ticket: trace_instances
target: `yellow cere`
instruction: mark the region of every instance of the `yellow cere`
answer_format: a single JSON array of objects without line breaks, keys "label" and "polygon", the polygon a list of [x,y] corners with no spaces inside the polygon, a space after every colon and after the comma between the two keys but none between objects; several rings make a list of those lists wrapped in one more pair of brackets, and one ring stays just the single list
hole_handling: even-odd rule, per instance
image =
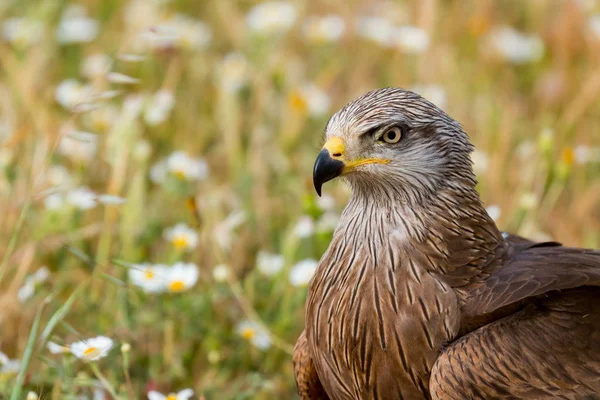
[{"label": "yellow cere", "polygon": [[373,164],[387,164],[391,161],[389,159],[369,158],[362,158],[354,160],[346,160],[344,156],[345,146],[343,139],[337,136],[334,136],[329,139],[322,148],[327,150],[332,158],[341,161],[345,164],[342,173],[343,174],[350,172],[357,167],[362,165]]},{"label": "yellow cere", "polygon": [[322,148],[327,150],[332,158],[338,159],[343,157],[345,148],[344,141],[340,137],[334,136],[327,141]]}]

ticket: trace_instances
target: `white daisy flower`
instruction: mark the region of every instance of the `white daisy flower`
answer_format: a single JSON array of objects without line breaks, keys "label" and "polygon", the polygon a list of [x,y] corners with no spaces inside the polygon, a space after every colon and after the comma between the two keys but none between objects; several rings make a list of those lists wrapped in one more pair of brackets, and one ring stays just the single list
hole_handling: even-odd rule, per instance
[{"label": "white daisy flower", "polygon": [[576,163],[581,165],[586,164],[592,162],[600,162],[600,147],[590,147],[581,145],[574,148],[574,159]]},{"label": "white daisy flower", "polygon": [[165,291],[167,279],[167,267],[163,265],[137,264],[128,270],[129,279],[132,284],[141,288],[145,293],[160,293]]},{"label": "white daisy flower", "polygon": [[65,205],[65,202],[63,196],[59,193],[51,193],[45,197],[43,201],[44,203],[44,207],[48,210],[57,210],[61,208]]},{"label": "white daisy flower", "polygon": [[322,17],[316,16],[307,17],[303,25],[303,34],[309,41],[316,42],[335,42],[340,40],[345,30],[345,24],[343,18],[337,15],[327,15]]},{"label": "white daisy flower", "polygon": [[115,195],[107,194],[104,194],[97,196],[97,202],[107,205],[120,205],[125,203],[127,200],[123,198]]},{"label": "white daisy flower", "polygon": [[45,266],[41,266],[31,277],[31,279],[36,283],[40,283],[44,282],[48,280],[50,276],[50,270]]},{"label": "white daisy flower", "polygon": [[527,210],[531,210],[537,207],[538,205],[538,199],[535,193],[529,192],[525,193],[520,197],[519,202],[520,207],[525,209]]},{"label": "white daisy flower", "polygon": [[493,219],[494,221],[498,221],[501,215],[501,208],[497,205],[491,205],[486,208],[486,212],[488,213],[489,217]]},{"label": "white daisy flower", "polygon": [[429,46],[430,40],[428,33],[420,28],[413,26],[407,26],[399,26],[393,30],[391,36],[391,44],[397,48],[402,52],[408,54],[419,54],[427,50]]},{"label": "white daisy flower", "polygon": [[502,57],[508,61],[515,64],[524,64],[537,61],[542,58],[544,51],[544,43],[536,34],[524,34],[511,27],[504,26],[496,29],[491,32],[489,39],[494,50]]},{"label": "white daisy flower", "polygon": [[83,76],[91,79],[104,77],[110,71],[112,64],[112,60],[107,54],[101,53],[95,53],[88,56],[83,60],[81,71]]},{"label": "white daisy flower", "polygon": [[119,109],[115,106],[106,104],[99,107],[86,113],[83,117],[85,123],[92,131],[97,132],[106,132],[110,130],[118,118],[119,116]]},{"label": "white daisy flower", "polygon": [[85,8],[81,5],[70,5],[63,15],[59,23],[56,34],[57,41],[62,44],[85,43],[93,41],[97,36],[99,29],[99,25],[97,21],[88,17]]},{"label": "white daisy flower", "polygon": [[36,44],[42,39],[44,31],[43,25],[38,21],[32,19],[20,18],[9,18],[4,21],[2,25],[2,35],[4,40],[21,47],[27,47]]},{"label": "white daisy flower", "polygon": [[199,276],[199,270],[196,264],[179,262],[166,270],[167,274],[166,289],[172,293],[177,293],[188,290],[196,284]]},{"label": "white daisy flower", "polygon": [[161,50],[173,48],[177,48],[194,50],[204,48],[210,43],[212,36],[210,28],[203,22],[182,14],[177,14],[168,20],[153,26],[152,30],[144,32],[142,39],[148,47]]},{"label": "white daisy flower", "polygon": [[222,264],[220,264],[214,267],[212,272],[214,280],[218,282],[225,282],[229,279],[230,275],[230,269],[228,265]]},{"label": "white daisy flower", "polygon": [[107,396],[105,391],[103,388],[99,387],[96,387],[93,389],[92,400],[107,400]]},{"label": "white daisy flower", "polygon": [[446,92],[443,87],[436,85],[428,85],[417,85],[413,86],[410,90],[420,95],[428,100],[440,108],[444,109],[447,104],[447,99]]},{"label": "white daisy flower", "polygon": [[163,234],[164,238],[173,244],[176,249],[187,250],[191,250],[197,247],[199,237],[198,233],[193,229],[183,223],[179,223],[173,227],[166,229]]},{"label": "white daisy flower", "polygon": [[73,343],[69,346],[72,354],[73,354],[78,358],[88,361],[94,361],[106,357],[113,346],[114,343],[112,339],[105,336],[99,336]]},{"label": "white daisy flower", "polygon": [[374,42],[383,47],[390,47],[392,44],[392,39],[395,29],[391,21],[387,19],[378,17],[369,16],[367,17],[359,17],[356,22],[357,32],[358,35],[363,38]]},{"label": "white daisy flower", "polygon": [[96,156],[98,145],[98,136],[95,134],[87,132],[74,130],[70,125],[66,124],[61,129],[61,137],[58,146],[58,152],[72,160],[82,162],[91,160]]},{"label": "white daisy flower", "polygon": [[591,32],[595,35],[597,39],[600,39],[600,14],[596,14],[591,16],[590,16],[588,20],[588,26]]},{"label": "white daisy flower", "polygon": [[67,192],[66,199],[66,203],[76,207],[77,208],[82,210],[86,210],[91,209],[97,206],[97,194],[88,188],[84,186],[85,187],[76,188],[71,190]]},{"label": "white daisy flower", "polygon": [[208,167],[205,161],[201,158],[192,158],[182,151],[176,151],[170,155],[167,159],[156,164],[151,168],[150,175],[151,179],[156,183],[163,183],[169,175],[173,176],[179,179],[189,181],[195,181],[204,179],[208,174]]},{"label": "white daisy flower", "polygon": [[313,84],[307,84],[300,89],[300,92],[306,102],[309,115],[314,116],[320,116],[327,113],[329,110],[331,102],[329,95],[324,91],[319,88]]},{"label": "white daisy flower", "polygon": [[171,393],[167,395],[163,395],[162,393],[153,390],[148,392],[148,400],[187,400],[191,398],[194,394],[192,389],[185,389],[175,393]]},{"label": "white daisy flower", "polygon": [[259,324],[255,322],[248,320],[243,320],[237,325],[236,330],[240,336],[249,341],[253,345],[258,348],[262,350],[268,349],[271,345],[271,338],[268,332]]},{"label": "white daisy flower", "polygon": [[334,231],[337,227],[340,219],[340,217],[337,213],[329,211],[324,213],[317,222],[316,228],[318,232],[330,232]]},{"label": "white daisy flower", "polygon": [[294,227],[293,232],[294,235],[299,238],[307,238],[313,235],[315,230],[314,222],[313,218],[307,215],[303,215],[305,216],[301,216]]},{"label": "white daisy flower", "polygon": [[53,354],[61,354],[70,353],[71,351],[69,347],[68,346],[60,345],[54,342],[50,341],[48,341],[46,346],[50,353]]},{"label": "white daisy flower", "polygon": [[289,280],[292,285],[298,287],[302,287],[307,286],[310,280],[314,274],[316,270],[318,265],[318,261],[311,259],[307,259],[301,261],[294,265],[289,275]]},{"label": "white daisy flower", "polygon": [[67,188],[71,186],[73,182],[73,179],[69,171],[65,166],[61,165],[53,165],[48,168],[46,174],[46,178],[47,182],[51,187],[56,188]]},{"label": "white daisy flower", "polygon": [[74,79],[66,79],[57,86],[55,90],[55,98],[58,103],[66,109],[73,111],[79,106],[90,102],[93,97],[93,88],[89,85],[85,85]]},{"label": "white daisy flower", "polygon": [[151,144],[147,141],[142,139],[136,142],[133,149],[133,155],[136,160],[142,162],[146,161],[152,153],[152,148]]},{"label": "white daisy flower", "polygon": [[294,5],[285,1],[272,1],[258,4],[249,11],[246,17],[246,22],[250,30],[258,34],[264,35],[279,34],[287,31],[295,24],[297,16],[297,11]]},{"label": "white daisy flower", "polygon": [[256,265],[258,270],[262,273],[267,276],[272,276],[278,273],[283,268],[285,261],[284,256],[279,254],[275,254],[261,251],[257,254]]},{"label": "white daisy flower", "polygon": [[20,360],[16,359],[11,359],[4,353],[0,351],[0,373],[11,374],[15,374],[19,372],[21,364]]},{"label": "white daisy flower", "polygon": [[23,286],[20,287],[17,293],[17,296],[20,302],[24,302],[31,298],[34,295],[35,291],[35,284],[32,282],[25,282]]},{"label": "white daisy flower", "polygon": [[135,84],[139,83],[140,80],[136,78],[120,73],[116,72],[109,72],[107,75],[107,81],[112,83],[119,84],[123,84],[127,85],[131,84]]},{"label": "white daisy flower", "polygon": [[488,157],[486,153],[481,150],[475,149],[471,154],[471,160],[473,164],[473,168],[476,174],[483,174],[487,172],[488,168]]},{"label": "white daisy flower", "polygon": [[144,113],[144,121],[150,126],[156,126],[166,121],[169,117],[174,106],[175,98],[173,92],[167,89],[161,89],[152,96],[145,108]]},{"label": "white daisy flower", "polygon": [[45,266],[43,266],[34,273],[26,277],[25,281],[22,287],[18,290],[17,295],[18,299],[23,303],[34,295],[36,286],[48,280],[50,276],[50,270]]},{"label": "white daisy flower", "polygon": [[193,158],[181,151],[179,151],[172,154],[166,161],[168,171],[177,177],[190,181],[205,179],[208,173],[208,168],[206,162],[201,158]]},{"label": "white daisy flower", "polygon": [[235,92],[241,89],[248,81],[248,64],[246,59],[242,53],[236,52],[226,54],[222,61],[218,69],[219,81],[220,87],[227,92]]},{"label": "white daisy flower", "polygon": [[329,95],[314,85],[308,84],[291,92],[288,97],[289,104],[292,109],[301,114],[308,114],[315,117],[323,115],[329,110],[330,102]]},{"label": "white daisy flower", "polygon": [[335,200],[332,196],[327,194],[323,194],[321,197],[317,197],[316,201],[317,205],[321,210],[326,211],[330,211],[334,209],[335,207]]},{"label": "white daisy flower", "polygon": [[29,391],[26,397],[26,400],[39,400],[39,398],[38,394],[32,391]]},{"label": "white daisy flower", "polygon": [[222,221],[215,227],[214,231],[214,237],[216,242],[221,248],[225,249],[229,249],[233,242],[235,229],[242,225],[246,221],[247,217],[246,213],[242,210],[237,210],[232,212]]}]

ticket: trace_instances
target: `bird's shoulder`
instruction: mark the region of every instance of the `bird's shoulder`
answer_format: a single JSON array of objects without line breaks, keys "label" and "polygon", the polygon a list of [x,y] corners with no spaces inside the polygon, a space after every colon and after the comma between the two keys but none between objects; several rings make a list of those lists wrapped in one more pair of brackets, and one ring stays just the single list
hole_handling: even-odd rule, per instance
[{"label": "bird's shoulder", "polygon": [[461,295],[464,299],[463,314],[473,316],[489,314],[499,311],[503,307],[513,306],[529,298],[546,294],[550,292],[575,288],[583,286],[600,286],[600,250],[596,250],[566,247],[557,242],[534,242],[518,236],[509,234],[502,234],[506,243],[504,253],[495,270],[484,280],[460,289]]}]

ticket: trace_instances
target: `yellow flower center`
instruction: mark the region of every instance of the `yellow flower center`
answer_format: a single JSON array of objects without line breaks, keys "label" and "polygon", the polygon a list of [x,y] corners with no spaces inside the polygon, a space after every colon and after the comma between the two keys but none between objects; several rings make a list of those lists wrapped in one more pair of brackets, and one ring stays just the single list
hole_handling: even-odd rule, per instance
[{"label": "yellow flower center", "polygon": [[248,340],[252,339],[255,335],[255,330],[251,328],[244,328],[241,332],[241,336],[246,339]]},{"label": "yellow flower center", "polygon": [[185,284],[183,281],[177,280],[179,281],[174,281],[169,284],[169,290],[172,292],[179,292],[185,289]]},{"label": "yellow flower center", "polygon": [[149,280],[152,280],[154,277],[154,272],[150,270],[146,270],[148,271],[145,271],[144,277]]},{"label": "yellow flower center", "polygon": [[166,398],[166,400],[177,400],[177,398],[176,394],[170,393],[172,394],[169,394]]},{"label": "yellow flower center", "polygon": [[302,114],[306,112],[308,107],[307,101],[306,100],[299,92],[295,91],[291,93],[290,94],[288,98],[288,99],[290,107],[295,111]]},{"label": "yellow flower center", "polygon": [[175,176],[177,178],[182,180],[185,179],[185,172],[182,170],[176,170],[172,172]]},{"label": "yellow flower center", "polygon": [[91,359],[100,354],[100,350],[98,348],[94,347],[90,347],[86,349],[85,350],[83,353],[84,357],[89,358]]},{"label": "yellow flower center", "polygon": [[182,236],[178,236],[172,239],[173,244],[177,249],[181,249],[187,247],[188,243],[188,241],[186,237]]},{"label": "yellow flower center", "polygon": [[569,165],[569,166],[573,164],[575,157],[575,153],[573,149],[574,148],[568,147],[562,151],[562,159],[565,164]]},{"label": "yellow flower center", "polygon": [[95,129],[101,132],[105,132],[109,127],[109,122],[103,117],[99,117],[93,121],[93,125]]}]

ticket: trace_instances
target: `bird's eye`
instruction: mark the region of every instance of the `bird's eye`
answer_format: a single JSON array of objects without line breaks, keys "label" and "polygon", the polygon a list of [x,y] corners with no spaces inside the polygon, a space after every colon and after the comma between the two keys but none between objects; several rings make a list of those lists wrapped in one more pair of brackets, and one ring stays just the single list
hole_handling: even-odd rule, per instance
[{"label": "bird's eye", "polygon": [[389,144],[393,144],[398,143],[402,136],[402,130],[398,127],[397,126],[389,129],[382,135],[380,139]]}]

